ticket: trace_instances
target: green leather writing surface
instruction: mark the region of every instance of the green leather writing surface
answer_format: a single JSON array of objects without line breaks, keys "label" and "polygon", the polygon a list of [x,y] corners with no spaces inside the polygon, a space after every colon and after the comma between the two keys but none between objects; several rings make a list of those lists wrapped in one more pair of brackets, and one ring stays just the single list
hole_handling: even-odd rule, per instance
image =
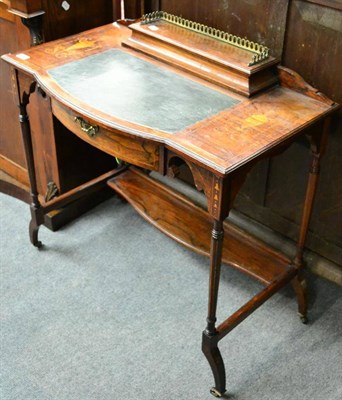
[{"label": "green leather writing surface", "polygon": [[190,126],[238,103],[238,100],[165,69],[157,66],[119,49],[112,49],[105,52],[78,60],[47,71],[61,87],[73,96],[97,109],[115,117],[155,129],[173,133]]}]

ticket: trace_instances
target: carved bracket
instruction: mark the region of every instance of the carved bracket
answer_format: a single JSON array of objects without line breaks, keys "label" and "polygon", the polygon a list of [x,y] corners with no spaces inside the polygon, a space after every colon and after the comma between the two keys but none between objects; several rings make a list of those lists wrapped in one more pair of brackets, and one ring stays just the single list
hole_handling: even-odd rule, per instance
[{"label": "carved bracket", "polygon": [[179,168],[184,162],[189,168],[193,177],[196,188],[200,191],[203,191],[207,198],[208,207],[208,211],[211,216],[216,219],[223,220],[228,216],[229,210],[229,181],[225,178],[217,176],[212,172],[205,169],[187,160],[181,158],[175,154],[169,153],[167,160],[167,169],[169,177],[174,178],[178,176]]},{"label": "carved bracket", "polygon": [[331,118],[329,117],[325,119],[323,128],[322,130],[311,135],[306,135],[309,142],[310,146],[311,153],[313,157],[312,163],[310,171],[313,174],[319,174],[319,167],[320,163],[319,161],[324,154],[326,149],[329,131],[330,131]]},{"label": "carved bracket", "polygon": [[59,195],[59,191],[57,185],[53,182],[52,181],[47,184],[47,189],[44,197],[44,201],[47,202],[51,200]]},{"label": "carved bracket", "polygon": [[36,83],[32,78],[24,74],[19,73],[16,69],[15,73],[17,89],[18,93],[19,107],[22,108],[26,108],[26,107],[29,103],[30,95],[35,92],[37,84]]},{"label": "carved bracket", "polygon": [[44,42],[44,37],[42,27],[43,19],[43,15],[39,15],[29,18],[22,17],[21,19],[23,24],[28,28],[30,32],[31,42],[31,46],[35,46],[40,44]]},{"label": "carved bracket", "polygon": [[214,219],[223,220],[227,217],[236,197],[244,182],[252,166],[252,165],[240,170],[239,173],[232,173],[231,175],[224,177],[218,175],[190,161],[182,159],[177,155],[170,152],[167,158],[167,175],[171,178],[177,178],[180,170],[180,166],[185,163],[190,169],[197,190],[203,191],[206,196],[208,205],[208,212]]}]

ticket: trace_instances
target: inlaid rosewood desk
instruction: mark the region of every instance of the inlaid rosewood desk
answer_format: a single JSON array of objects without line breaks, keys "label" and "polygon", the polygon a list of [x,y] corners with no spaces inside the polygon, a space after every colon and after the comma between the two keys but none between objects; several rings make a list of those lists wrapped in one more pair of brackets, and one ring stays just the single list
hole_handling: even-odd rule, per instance
[{"label": "inlaid rosewood desk", "polygon": [[[32,93],[42,98],[54,117],[81,139],[118,159],[118,169],[98,179],[108,179],[108,185],[127,199],[139,213],[168,235],[200,253],[210,255],[210,271],[207,325],[203,333],[202,349],[210,364],[215,380],[211,393],[219,397],[226,391],[225,367],[217,344],[221,339],[282,287],[291,281],[296,293],[300,316],[306,321],[305,283],[301,275],[302,255],[318,179],[320,159],[327,139],[330,117],[338,106],[308,85],[294,72],[277,65],[279,61],[269,56],[267,47],[164,13],[155,13],[128,27],[127,22],[116,23],[61,40],[35,47],[23,53],[3,56],[13,67],[17,86],[21,125],[29,172],[32,195],[30,237],[33,244],[39,247],[38,230],[45,214],[64,205],[69,199],[81,196],[83,190],[97,183],[92,181],[42,205],[37,195],[35,165],[41,161],[34,156],[27,107]],[[248,172],[259,160],[281,153],[310,126],[312,161],[296,255],[293,261],[266,246],[225,221]],[[264,283],[266,287],[226,320],[216,326],[216,313],[221,261],[241,270]],[[207,210],[202,209],[188,198],[151,177],[149,170],[174,178],[185,165],[190,171],[197,189],[203,191],[207,200]]]}]

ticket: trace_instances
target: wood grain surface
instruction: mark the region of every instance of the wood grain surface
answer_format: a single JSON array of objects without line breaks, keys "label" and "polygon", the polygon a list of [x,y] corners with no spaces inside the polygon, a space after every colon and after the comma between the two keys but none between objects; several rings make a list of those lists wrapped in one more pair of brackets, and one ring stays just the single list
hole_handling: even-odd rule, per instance
[{"label": "wood grain surface", "polygon": [[[33,48],[25,52],[26,60],[22,60],[20,55],[5,55],[5,60],[22,69],[33,76],[52,98],[63,103],[68,107],[110,129],[119,129],[124,133],[158,142],[177,152],[181,152],[194,161],[222,175],[226,174],[252,161],[262,155],[266,155],[283,142],[296,136],[303,128],[315,123],[317,119],[334,111],[337,106],[332,106],[304,95],[296,91],[277,86],[250,99],[245,99],[238,104],[208,119],[172,135],[127,121],[123,121],[94,108],[85,102],[71,96],[65,88],[60,88],[48,74],[48,69],[113,48],[120,48],[122,41],[131,35],[131,31],[124,26],[110,24],[63,40]],[[156,65],[163,65],[145,55],[135,55]],[[193,79],[190,75],[173,67],[174,72]],[[204,85],[210,86],[210,83],[196,79]],[[235,96],[228,90],[223,92]],[[165,64],[164,68],[173,68]]]}]

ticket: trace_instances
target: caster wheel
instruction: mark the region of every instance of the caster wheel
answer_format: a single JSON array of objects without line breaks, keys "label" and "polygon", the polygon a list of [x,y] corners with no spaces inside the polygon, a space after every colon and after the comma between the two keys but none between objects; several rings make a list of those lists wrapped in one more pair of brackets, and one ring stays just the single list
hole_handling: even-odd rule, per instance
[{"label": "caster wheel", "polygon": [[303,324],[307,324],[308,322],[308,318],[306,316],[302,316],[302,314],[300,317],[301,321]]},{"label": "caster wheel", "polygon": [[215,397],[220,398],[222,397],[223,393],[222,393],[214,387],[210,389],[210,393]]}]

